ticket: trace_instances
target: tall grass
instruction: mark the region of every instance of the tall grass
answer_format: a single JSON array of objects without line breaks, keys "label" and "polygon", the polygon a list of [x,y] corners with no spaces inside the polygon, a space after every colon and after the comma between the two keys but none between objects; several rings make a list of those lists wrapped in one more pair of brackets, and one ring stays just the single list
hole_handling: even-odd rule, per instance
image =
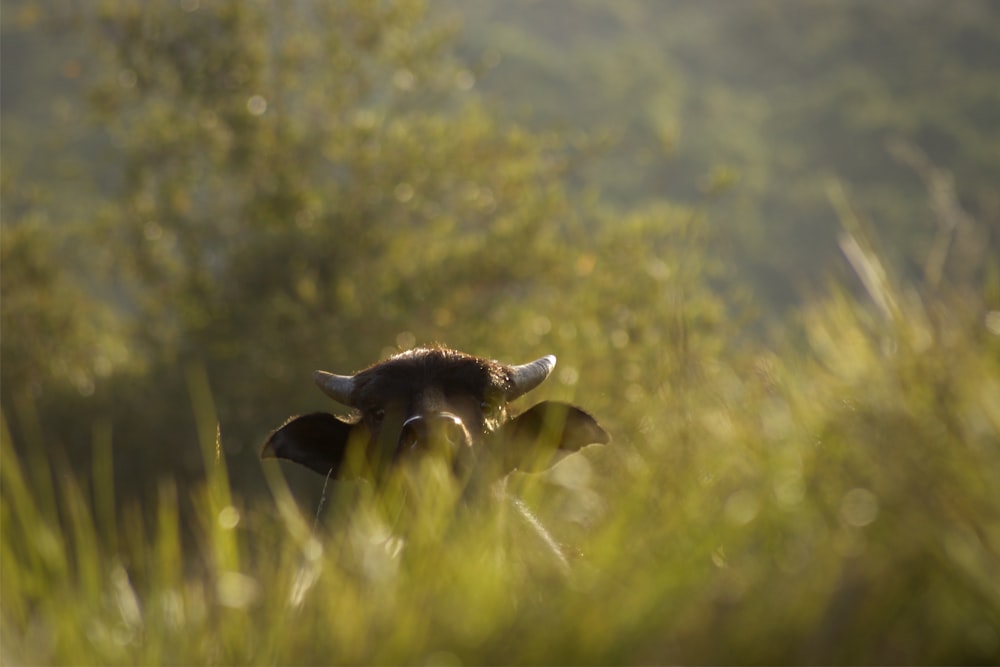
[{"label": "tall grass", "polygon": [[[683,416],[650,397],[642,436],[572,455],[543,476],[514,475],[508,484],[574,553],[568,577],[552,570],[505,504],[465,503],[447,475],[430,468],[408,498],[360,484],[330,483],[320,520],[296,504],[277,467],[266,467],[273,500],[249,502],[233,497],[216,449],[216,423],[205,377],[196,370],[188,376],[208,475],[196,489],[160,483],[152,511],[115,507],[108,429],[96,427],[94,469],[67,471],[58,460],[18,460],[5,427],[2,445],[2,660],[4,664],[623,663],[951,663],[1000,662],[1000,369],[1000,317],[957,300],[932,307],[897,290],[874,311],[840,291],[802,315],[800,342],[758,352],[749,365],[720,365],[687,385]],[[179,506],[190,499],[197,511],[195,522],[183,522]]]}]

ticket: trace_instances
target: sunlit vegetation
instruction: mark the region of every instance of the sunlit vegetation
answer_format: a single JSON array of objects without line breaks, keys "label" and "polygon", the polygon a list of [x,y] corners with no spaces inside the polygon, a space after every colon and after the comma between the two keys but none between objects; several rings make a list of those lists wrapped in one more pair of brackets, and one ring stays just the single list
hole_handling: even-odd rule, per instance
[{"label": "sunlit vegetation", "polygon": [[[747,369],[725,356],[699,376],[673,381],[670,410],[661,395],[629,399],[645,412],[639,433],[608,448],[592,448],[536,478],[515,475],[511,483],[576,553],[568,579],[556,576],[531,556],[531,545],[504,532],[502,508],[461,505],[446,476],[424,477],[417,515],[399,513],[399,499],[356,484],[332,484],[318,519],[295,503],[276,469],[268,471],[272,497],[234,498],[216,456],[211,420],[201,436],[208,481],[186,488],[161,480],[145,518],[132,507],[116,512],[107,455],[95,441],[95,474],[70,473],[57,457],[51,478],[38,452],[20,464],[4,435],[4,652],[9,661],[112,664],[368,662],[557,663],[592,662],[986,662],[998,655],[1000,520],[995,491],[1000,480],[1000,373],[997,334],[957,313],[904,302],[889,322],[844,295],[834,296],[803,316],[808,349],[760,350]],[[177,496],[190,498],[197,515],[190,526],[182,526]]]},{"label": "sunlit vegetation", "polygon": [[[766,2],[713,3],[719,18],[691,3],[481,3],[466,11],[436,3],[122,2],[89,9],[25,0],[5,4],[0,517],[0,662],[7,664],[731,664],[997,663],[1000,657],[1000,253],[996,251],[996,131],[989,118],[992,45],[979,37],[1000,23],[989,3],[799,5],[789,14]],[[395,350],[435,341],[516,364],[553,352],[560,360],[551,378],[523,402],[554,398],[584,405],[615,436],[613,445],[589,447],[540,475],[513,474],[507,483],[571,553],[569,574],[557,569],[505,504],[467,494],[435,465],[384,485],[329,479],[256,456],[265,435],[292,413],[336,409],[310,383],[313,368],[349,373]],[[955,83],[931,108],[914,82],[896,24],[957,51],[938,52]],[[558,27],[573,25],[629,47],[606,60]],[[11,79],[9,54],[36,55]]]}]

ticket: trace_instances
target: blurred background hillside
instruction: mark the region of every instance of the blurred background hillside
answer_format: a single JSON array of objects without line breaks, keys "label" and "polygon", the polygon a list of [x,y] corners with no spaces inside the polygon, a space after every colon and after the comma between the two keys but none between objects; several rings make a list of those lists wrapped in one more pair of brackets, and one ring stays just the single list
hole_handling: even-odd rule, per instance
[{"label": "blurred background hillside", "polygon": [[[900,526],[903,543],[966,519],[956,558],[968,566],[944,590],[942,641],[909,652],[901,636],[940,619],[933,614],[902,622],[876,653],[832,653],[833,634],[803,653],[760,652],[757,659],[977,660],[1000,656],[1000,590],[983,582],[1000,562],[1000,511],[989,497],[1000,457],[1000,4],[986,0],[871,2],[513,0],[502,2],[75,2],[4,0],[2,20],[2,260],[0,397],[11,456],[87,478],[95,462],[113,471],[116,503],[152,507],[162,479],[194,484],[205,476],[198,436],[212,413],[237,497],[267,495],[256,454],[261,440],[290,414],[330,408],[309,377],[314,368],[351,373],[395,350],[433,341],[517,364],[553,352],[560,364],[540,396],[573,400],[593,411],[628,451],[674,470],[675,496],[709,473],[722,515],[742,528],[764,511],[741,484],[777,474],[777,497],[802,495],[803,469],[854,527],[867,526],[868,495],[845,496],[913,455],[914,475],[888,485],[882,507],[906,506],[927,480],[956,491],[941,514],[921,506],[930,528]],[[838,452],[835,465],[812,451],[791,483],[767,452],[803,440],[872,445],[861,464]],[[725,660],[710,644],[675,640],[688,653],[637,652],[638,661]],[[837,589],[846,609],[869,580],[860,574]],[[306,497],[315,499],[321,482],[288,470]],[[902,603],[894,610],[866,607],[857,624],[883,613],[911,619]],[[929,576],[921,545],[912,559],[914,580]],[[797,541],[781,557],[806,558]]]}]

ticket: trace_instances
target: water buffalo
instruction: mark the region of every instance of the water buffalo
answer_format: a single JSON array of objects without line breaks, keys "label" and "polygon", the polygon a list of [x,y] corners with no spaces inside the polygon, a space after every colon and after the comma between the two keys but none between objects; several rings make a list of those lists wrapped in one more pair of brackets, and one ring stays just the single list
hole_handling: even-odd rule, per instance
[{"label": "water buffalo", "polygon": [[[575,406],[553,401],[542,402],[513,417],[508,404],[541,384],[553,370],[557,359],[550,355],[522,365],[508,365],[441,347],[424,347],[402,352],[353,375],[340,375],[318,370],[313,376],[322,391],[337,402],[356,409],[354,417],[344,418],[323,412],[294,417],[272,433],[262,448],[261,457],[291,460],[328,477],[354,473],[360,470],[381,471],[409,458],[432,454],[446,457],[457,474],[487,469],[498,478],[516,469],[527,472],[541,470],[555,462],[557,452],[572,452],[587,444],[609,442],[608,433],[588,414]],[[364,452],[360,457],[349,457],[351,450]]]}]

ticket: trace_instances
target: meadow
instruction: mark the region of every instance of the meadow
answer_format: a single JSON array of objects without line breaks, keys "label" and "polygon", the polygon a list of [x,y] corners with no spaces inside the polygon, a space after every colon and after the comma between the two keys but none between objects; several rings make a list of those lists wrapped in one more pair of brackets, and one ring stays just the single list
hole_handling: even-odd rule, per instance
[{"label": "meadow", "polygon": [[[1000,4],[976,0],[948,3],[615,1],[465,3],[411,0],[272,3],[261,0],[66,3],[55,0],[4,0],[0,204],[0,663],[7,665],[360,664],[1000,664],[1000,283],[997,184],[1000,180]],[[260,443],[291,414],[335,409],[311,383],[313,369],[351,373],[395,351],[434,342],[513,364],[555,353],[560,361],[549,379],[514,407],[548,399],[573,401],[595,415],[614,440],[567,457],[543,474],[514,473],[506,483],[571,554],[568,574],[551,567],[505,505],[476,501],[433,464],[384,485],[320,477],[258,456]]]},{"label": "meadow", "polygon": [[[545,475],[514,475],[510,483],[575,555],[568,578],[541,571],[497,525],[505,519],[498,508],[463,505],[450,477],[430,471],[420,482],[421,496],[405,499],[365,484],[334,481],[308,503],[297,502],[278,467],[265,467],[270,493],[250,501],[233,496],[217,446],[217,425],[204,373],[189,374],[207,476],[193,488],[161,480],[152,513],[115,507],[108,438],[95,435],[93,466],[77,470],[37,453],[19,462],[3,429],[3,660],[5,664],[729,664],[882,664],[991,663],[1000,655],[1000,503],[1000,327],[995,310],[983,317],[889,293],[892,309],[883,314],[840,291],[802,317],[803,348],[759,349],[748,373],[718,361],[670,392],[685,397],[679,410],[659,397],[644,398],[636,409],[646,417],[633,436],[570,456]],[[183,526],[178,501],[187,498],[198,520]],[[400,502],[416,503],[417,513],[399,513]]]}]

